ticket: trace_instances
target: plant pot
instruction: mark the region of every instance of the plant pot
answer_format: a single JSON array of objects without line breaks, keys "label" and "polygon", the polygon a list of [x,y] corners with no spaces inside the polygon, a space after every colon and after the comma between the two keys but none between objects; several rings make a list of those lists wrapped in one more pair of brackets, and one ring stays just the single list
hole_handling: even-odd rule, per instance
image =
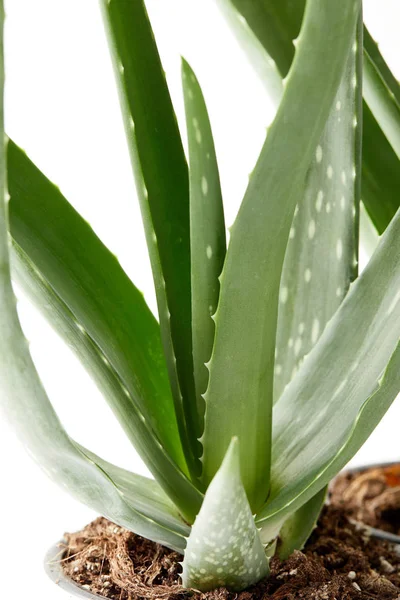
[{"label": "plant pot", "polygon": [[[45,570],[50,579],[54,582],[61,588],[73,596],[84,599],[91,600],[101,599],[106,600],[105,596],[95,594],[74,582],[72,579],[65,574],[60,561],[60,550],[65,544],[65,540],[53,546],[46,555],[45,560]],[[352,521],[367,530],[371,537],[387,541],[394,544],[398,544],[400,554],[400,536],[378,529],[371,527],[360,522]],[[388,467],[399,464],[397,461],[395,462],[367,465],[362,467],[346,469],[341,473],[347,473],[358,474],[371,468]]]},{"label": "plant pot", "polygon": [[[383,530],[372,527],[361,522],[352,520],[353,523],[356,523],[365,528],[371,536],[391,543],[399,545],[399,553],[400,551],[400,536]],[[346,473],[357,474],[363,473],[363,472],[373,468],[383,468],[396,466],[400,464],[399,461],[391,461],[393,462],[376,463],[358,467],[344,469],[342,474]]]},{"label": "plant pot", "polygon": [[50,577],[50,579],[62,589],[76,597],[88,600],[98,600],[102,598],[106,600],[104,596],[100,596],[92,593],[76,583],[71,579],[65,575],[60,558],[60,547],[65,546],[65,540],[54,545],[46,554],[44,565],[46,574]]}]

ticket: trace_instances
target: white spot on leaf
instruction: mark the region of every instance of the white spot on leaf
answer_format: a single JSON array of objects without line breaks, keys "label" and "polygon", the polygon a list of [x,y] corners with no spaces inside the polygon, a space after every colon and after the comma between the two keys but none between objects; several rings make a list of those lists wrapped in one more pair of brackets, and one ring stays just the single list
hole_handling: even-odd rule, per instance
[{"label": "white spot on leaf", "polygon": [[205,196],[208,194],[208,184],[207,180],[205,176],[202,176],[201,183],[202,194]]},{"label": "white spot on leaf", "polygon": [[336,255],[339,261],[342,257],[343,253],[343,247],[342,240],[340,239],[338,239],[336,245]]},{"label": "white spot on leaf", "polygon": [[320,189],[317,195],[316,206],[317,213],[318,212],[320,212],[322,208],[322,205],[324,196],[324,192],[321,190]]},{"label": "white spot on leaf", "polygon": [[280,291],[280,300],[282,304],[285,304],[287,302],[288,296],[288,288],[285,286],[283,286]]},{"label": "white spot on leaf", "polygon": [[316,227],[315,222],[312,218],[309,223],[308,230],[308,236],[310,240],[314,238]]},{"label": "white spot on leaf", "polygon": [[313,344],[315,344],[318,339],[319,336],[320,326],[319,320],[316,318],[315,317],[313,321],[312,328],[311,339]]}]

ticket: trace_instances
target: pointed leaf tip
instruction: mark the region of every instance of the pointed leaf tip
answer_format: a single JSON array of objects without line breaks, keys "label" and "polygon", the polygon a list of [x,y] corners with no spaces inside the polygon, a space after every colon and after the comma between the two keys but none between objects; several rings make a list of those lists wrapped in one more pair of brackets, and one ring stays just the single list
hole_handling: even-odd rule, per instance
[{"label": "pointed leaf tip", "polygon": [[238,437],[233,437],[220,468],[210,484],[188,540],[184,558],[182,578],[184,586],[204,591],[223,586],[235,591],[239,591],[256,582],[268,574],[269,566],[254,520],[240,476],[239,450]]}]

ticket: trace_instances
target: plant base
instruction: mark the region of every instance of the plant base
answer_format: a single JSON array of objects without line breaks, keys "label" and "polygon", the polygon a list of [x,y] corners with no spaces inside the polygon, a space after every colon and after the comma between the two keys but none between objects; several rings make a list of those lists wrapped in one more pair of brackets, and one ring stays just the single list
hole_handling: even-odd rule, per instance
[{"label": "plant base", "polygon": [[180,585],[180,555],[131,533],[102,518],[97,519],[80,532],[66,535],[65,540],[53,554],[52,558],[58,553],[57,562],[52,561],[52,576],[68,591],[84,598],[109,598],[115,600],[134,600],[149,599],[182,600],[191,598],[195,600],[312,600],[345,600],[360,599],[398,600],[400,596],[400,547],[370,536],[369,531],[350,521],[364,519],[370,526],[382,528],[392,534],[398,534],[400,506],[395,507],[393,502],[388,506],[388,498],[395,497],[397,492],[388,495],[387,490],[397,490],[398,486],[394,476],[400,473],[400,468],[391,467],[391,472],[381,467],[359,473],[345,473],[337,478],[330,492],[331,505],[325,507],[318,524],[303,552],[295,552],[286,562],[275,558],[271,561],[271,576],[240,594],[230,592],[223,588],[205,594],[184,590]]}]

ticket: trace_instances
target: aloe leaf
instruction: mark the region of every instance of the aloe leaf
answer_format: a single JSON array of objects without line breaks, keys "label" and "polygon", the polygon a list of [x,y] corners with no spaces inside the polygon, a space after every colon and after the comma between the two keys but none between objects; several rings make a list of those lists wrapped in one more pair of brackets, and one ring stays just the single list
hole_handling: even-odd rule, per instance
[{"label": "aloe leaf", "polygon": [[379,237],[377,232],[364,206],[362,204],[360,210],[360,244],[367,255],[368,259],[372,256],[377,246],[379,241]]},{"label": "aloe leaf", "polygon": [[137,512],[127,505],[114,485],[104,472],[78,450],[65,433],[47,397],[34,366],[17,316],[16,301],[11,284],[6,199],[6,156],[3,120],[3,87],[4,83],[3,48],[3,25],[4,15],[2,1],[0,7],[0,136],[3,141],[0,147],[0,329],[1,336],[0,353],[0,406],[28,451],[48,474],[80,500],[114,521],[135,531],[139,534],[161,542],[174,548],[180,544],[181,537],[164,528]]},{"label": "aloe leaf", "polygon": [[[279,86],[276,80],[278,71],[281,77],[286,77],[293,59],[295,48],[293,40],[297,39],[306,0],[262,0],[258,2],[251,2],[247,0],[217,0],[239,42],[245,50],[272,98],[279,99]],[[384,231],[400,204],[400,198],[398,192],[400,175],[399,160],[376,121],[377,115],[373,116],[364,100],[363,107],[364,119],[362,147],[363,145],[362,196],[371,218],[380,234]],[[364,27],[365,45],[366,51],[389,89],[399,99],[399,86],[384,61],[372,39]],[[276,69],[271,68],[276,64]]]},{"label": "aloe leaf", "polygon": [[222,586],[235,591],[239,591],[256,582],[268,574],[269,570],[268,561],[255,524],[242,482],[240,471],[238,440],[233,438],[220,468],[207,489],[202,506],[193,526],[187,543],[183,565],[182,579],[184,587],[190,587],[204,592]]},{"label": "aloe leaf", "polygon": [[204,98],[195,74],[187,62],[182,60],[182,80],[185,104],[189,151],[191,254],[192,323],[193,357],[198,413],[203,419],[204,413],[204,401],[202,395],[206,392],[208,381],[208,371],[206,365],[210,359],[213,345],[215,326],[212,318],[217,308],[220,284],[218,279],[221,274],[226,251],[226,240],[222,196],[217,161],[211,128]]},{"label": "aloe leaf", "polygon": [[52,184],[17,146],[10,141],[8,152],[10,203],[10,227],[12,236],[50,285],[62,299],[87,333],[95,342],[118,373],[132,398],[126,404],[136,404],[149,420],[167,450],[180,466],[184,469],[184,462],[162,348],[158,324],[145,303],[143,296],[130,281],[115,258],[101,242],[90,227],[69,204],[56,186]]},{"label": "aloe leaf", "polygon": [[162,337],[176,410],[181,438],[190,470],[195,474],[199,473],[200,463],[192,458],[199,455],[201,449],[197,439],[200,432],[193,373],[191,317],[190,234],[189,207],[189,185],[187,164],[165,77],[143,0],[124,1],[120,0],[101,0],[106,28],[109,34],[109,43],[113,58],[130,154],[134,171],[154,278]]},{"label": "aloe leaf", "polygon": [[181,552],[186,546],[186,538],[190,533],[190,527],[182,518],[178,510],[156,481],[129,471],[108,462],[75,442],[75,444],[79,449],[85,455],[108,475],[115,485],[125,501],[129,504],[137,511],[156,522],[160,525],[182,536]]},{"label": "aloe leaf", "polygon": [[[399,360],[397,347],[400,336],[400,210],[387,229],[366,268],[350,289],[344,301],[327,326],[319,341],[308,356],[296,376],[285,390],[274,411],[274,425],[271,491],[268,501],[257,517],[258,523],[268,530],[287,514],[304,504],[328,482],[362,444],[365,439],[365,429],[371,432],[399,391],[399,377],[395,366]],[[368,411],[370,421],[367,425],[361,416],[370,404]]]},{"label": "aloe leaf", "polygon": [[309,0],[295,58],[283,98],[252,176],[232,232],[221,280],[220,300],[216,316],[215,342],[210,365],[210,382],[205,396],[206,406],[203,465],[206,482],[210,481],[217,470],[233,435],[243,441],[240,448],[244,485],[253,510],[260,508],[268,494],[269,483],[274,357],[280,277],[295,206],[304,188],[305,177],[321,136],[342,76],[354,34],[360,3],[346,0],[334,4]]},{"label": "aloe leaf", "polygon": [[364,66],[363,70],[364,80],[364,96],[369,107],[395,152],[400,159],[400,86],[390,71],[381,55],[377,46],[370,35],[365,29],[365,37]]},{"label": "aloe leaf", "polygon": [[[60,277],[60,281],[53,279],[51,270],[46,269],[47,261],[34,263],[17,243],[13,240],[13,274],[28,296],[75,353],[93,378],[119,420],[124,430],[153,475],[189,521],[194,517],[201,503],[201,495],[176,464],[160,441],[150,421],[132,400],[132,396],[128,394],[126,384],[112,363],[112,359],[89,334],[85,314],[72,312],[71,308],[85,306],[79,302],[79,296],[71,285],[70,291],[75,304],[68,306],[69,295],[64,293],[64,285],[68,293],[68,284],[71,280],[71,273],[61,268],[63,261],[58,262],[57,272]],[[75,227],[62,229],[60,238],[66,240],[70,248],[75,248],[74,233],[80,234],[80,218],[75,212],[76,220]],[[68,210],[64,210],[67,203],[58,202],[58,195],[53,195],[51,205],[54,211],[68,223]],[[32,236],[30,240],[36,249],[40,249],[41,236]],[[60,255],[51,251],[47,254],[48,247],[44,245],[43,257],[52,256],[57,259]],[[36,198],[34,191],[38,193],[39,189],[32,185],[30,189],[32,198]],[[49,213],[44,211],[40,223],[44,224]],[[85,257],[91,259],[88,242]],[[76,261],[70,261],[73,268],[80,268]],[[44,267],[44,271],[40,271],[37,264]],[[123,287],[119,285],[119,290],[123,293]],[[96,243],[101,244],[93,234]],[[130,310],[136,305],[132,303]],[[103,267],[108,263],[104,260]],[[48,280],[43,273],[49,276]],[[114,315],[118,308],[117,304]],[[31,234],[36,230],[32,229]]]},{"label": "aloe leaf", "polygon": [[[350,53],[342,80],[335,98],[322,136],[318,144],[307,175],[305,190],[296,210],[289,236],[280,286],[280,301],[277,334],[274,388],[274,400],[277,401],[307,355],[319,338],[326,324],[338,308],[357,273],[358,255],[358,225],[361,173],[361,70],[362,44],[359,39]],[[363,26],[359,26],[360,34]]]},{"label": "aloe leaf", "polygon": [[296,550],[301,550],[307,541],[315,527],[320,513],[325,503],[327,492],[327,485],[290,516],[284,523],[279,533],[278,547],[277,552],[281,560],[285,560]]},{"label": "aloe leaf", "polygon": [[363,139],[362,184],[362,200],[378,233],[382,234],[394,216],[400,204],[400,195],[398,191],[400,187],[400,163],[390,144],[377,123],[366,102],[363,103]]},{"label": "aloe leaf", "polygon": [[[274,102],[278,105],[280,101],[283,91],[283,87],[282,78],[275,61],[271,57],[265,50],[265,43],[269,40],[273,40],[273,36],[276,32],[275,28],[269,29],[270,19],[261,18],[260,22],[265,30],[265,36],[261,35],[260,39],[253,33],[252,26],[257,22],[260,15],[258,14],[254,20],[246,20],[243,15],[248,16],[244,10],[243,3],[238,0],[216,0],[221,12],[233,31],[239,43],[244,49],[252,65],[262,82],[267,82],[268,92]],[[251,11],[255,10],[257,13],[261,10],[261,3],[249,2],[245,0],[247,6]],[[298,19],[300,24],[303,11]]]}]

